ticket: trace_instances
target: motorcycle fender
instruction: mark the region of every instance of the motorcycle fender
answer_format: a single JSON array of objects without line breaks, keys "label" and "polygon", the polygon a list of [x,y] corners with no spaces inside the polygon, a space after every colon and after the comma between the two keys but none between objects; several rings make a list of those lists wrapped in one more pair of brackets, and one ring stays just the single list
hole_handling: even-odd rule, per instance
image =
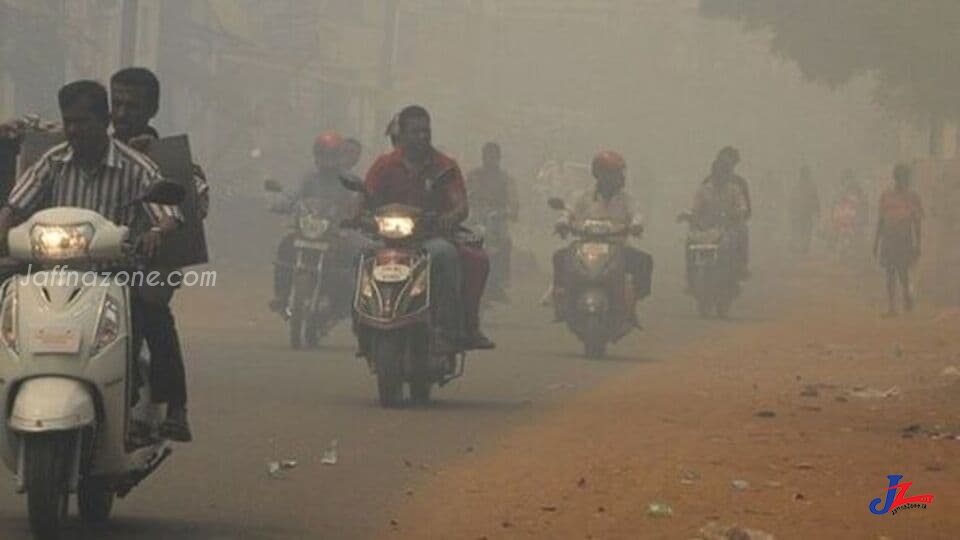
[{"label": "motorcycle fender", "polygon": [[606,291],[596,288],[592,288],[584,291],[579,295],[577,302],[578,311],[591,314],[603,313],[607,311],[609,307],[609,300]]},{"label": "motorcycle fender", "polygon": [[16,394],[8,423],[11,430],[23,433],[32,433],[75,430],[93,424],[96,419],[94,399],[87,387],[79,381],[57,377],[42,377],[28,380],[21,385]]}]

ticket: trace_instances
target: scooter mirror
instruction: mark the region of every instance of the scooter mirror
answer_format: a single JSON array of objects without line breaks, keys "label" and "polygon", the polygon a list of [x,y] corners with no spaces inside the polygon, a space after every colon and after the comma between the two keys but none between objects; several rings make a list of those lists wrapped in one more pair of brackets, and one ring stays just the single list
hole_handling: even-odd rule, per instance
[{"label": "scooter mirror", "polygon": [[548,199],[548,205],[551,209],[558,210],[564,210],[566,207],[565,202],[561,199],[557,197],[552,197]]},{"label": "scooter mirror", "polygon": [[268,179],[264,181],[264,190],[268,192],[275,193],[279,193],[283,191],[281,186],[276,180],[272,179]]}]

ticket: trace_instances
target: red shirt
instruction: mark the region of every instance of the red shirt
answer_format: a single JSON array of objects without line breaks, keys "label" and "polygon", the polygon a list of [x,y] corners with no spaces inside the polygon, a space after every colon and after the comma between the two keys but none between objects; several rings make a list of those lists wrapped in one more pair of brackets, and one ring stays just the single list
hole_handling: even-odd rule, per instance
[{"label": "red shirt", "polygon": [[[371,206],[377,207],[389,204],[403,204],[443,213],[452,209],[456,200],[465,198],[465,185],[462,173],[456,161],[438,151],[433,150],[431,161],[421,170],[417,170],[404,156],[401,148],[390,153],[382,155],[374,162],[367,174],[364,184],[372,200]],[[445,174],[450,176],[432,194],[427,191],[427,182],[434,180]]]},{"label": "red shirt", "polygon": [[914,223],[921,221],[924,215],[921,201],[919,195],[913,190],[905,190],[889,189],[881,195],[879,213],[883,221],[885,232],[895,233],[910,229]]}]

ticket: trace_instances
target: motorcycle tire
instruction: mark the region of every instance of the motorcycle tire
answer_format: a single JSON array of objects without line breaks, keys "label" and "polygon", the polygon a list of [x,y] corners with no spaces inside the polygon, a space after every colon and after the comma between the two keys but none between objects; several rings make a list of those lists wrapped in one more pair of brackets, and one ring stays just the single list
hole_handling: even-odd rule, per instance
[{"label": "motorcycle tire", "polygon": [[69,504],[68,473],[73,454],[72,441],[72,434],[56,433],[42,433],[27,436],[25,447],[26,456],[25,475],[29,521],[33,537],[38,540],[56,540],[60,538],[62,524],[67,514]]},{"label": "motorcycle tire", "polygon": [[298,350],[302,347],[302,341],[304,326],[304,319],[302,307],[299,302],[294,302],[288,322],[289,328],[289,337],[291,349]]},{"label": "motorcycle tire", "polygon": [[599,315],[590,315],[586,321],[584,337],[584,351],[586,358],[595,359],[603,358],[606,354],[607,342],[604,333],[603,325]]}]

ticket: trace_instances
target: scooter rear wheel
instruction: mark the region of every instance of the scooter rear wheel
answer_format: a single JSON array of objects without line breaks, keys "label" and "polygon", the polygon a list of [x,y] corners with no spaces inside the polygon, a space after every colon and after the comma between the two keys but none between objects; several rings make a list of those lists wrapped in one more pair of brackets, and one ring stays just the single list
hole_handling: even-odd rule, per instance
[{"label": "scooter rear wheel", "polygon": [[372,344],[373,356],[376,368],[378,395],[381,408],[397,408],[403,405],[403,383],[402,368],[404,349],[404,342],[397,336],[389,336],[383,335],[375,338]]}]

